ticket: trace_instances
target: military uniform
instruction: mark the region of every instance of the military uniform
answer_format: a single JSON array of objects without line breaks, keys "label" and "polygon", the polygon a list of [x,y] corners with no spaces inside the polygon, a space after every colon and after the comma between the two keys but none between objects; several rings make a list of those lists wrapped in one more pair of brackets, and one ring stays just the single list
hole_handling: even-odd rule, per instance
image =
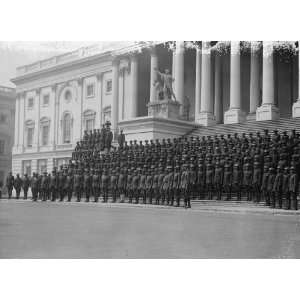
[{"label": "military uniform", "polygon": [[106,203],[107,201],[108,203],[108,195],[110,180],[110,175],[109,177],[107,169],[104,169],[104,171],[101,177],[101,189],[103,198],[102,202]]},{"label": "military uniform", "polygon": [[10,172],[7,178],[6,179],[6,185],[8,193],[8,198],[11,199],[13,187],[14,187],[14,177],[11,172]]},{"label": "military uniform", "polygon": [[221,200],[222,196],[223,178],[223,169],[219,162],[216,162],[216,165],[214,173],[214,187],[216,194],[217,200]]},{"label": "military uniform", "polygon": [[77,202],[80,202],[81,200],[83,185],[82,187],[83,179],[81,175],[79,169],[77,172],[76,170],[73,181],[73,189],[75,193],[76,199],[77,197]]},{"label": "military uniform", "polygon": [[47,199],[47,194],[49,182],[48,181],[47,171],[46,173],[45,171],[41,179],[41,185],[42,197],[42,201],[46,201]]},{"label": "military uniform", "polygon": [[49,186],[50,186],[51,197],[51,201],[55,201],[57,196],[57,188],[58,184],[57,181],[58,179],[55,171],[53,171],[50,178],[50,182]]},{"label": "military uniform", "polygon": [[37,174],[34,173],[32,179],[31,178],[31,183],[32,199],[33,201],[37,201],[38,195],[38,183],[39,185],[38,181]]},{"label": "military uniform", "polygon": [[282,191],[283,179],[283,175],[281,167],[279,166],[277,169],[277,174],[276,174],[273,187],[274,197],[273,201],[271,201],[271,207],[273,208],[277,207],[278,208],[282,208]]},{"label": "military uniform", "polygon": [[70,202],[72,198],[74,186],[74,178],[72,172],[73,171],[69,171],[69,172],[65,179],[64,192],[67,196],[68,200],[68,202]]},{"label": "military uniform", "polygon": [[294,167],[292,166],[290,169],[291,175],[290,173],[289,182],[289,191],[291,199],[291,209],[294,210],[298,210],[298,199],[297,201],[298,190],[299,178]]},{"label": "military uniform", "polygon": [[180,185],[181,194],[184,201],[184,206],[185,208],[189,208],[191,207],[190,200],[190,189],[189,191],[190,185],[189,187],[190,182],[189,181],[190,173],[186,164],[183,166],[183,170],[181,174]]},{"label": "military uniform", "polygon": [[290,201],[289,184],[289,179],[290,175],[289,172],[289,168],[287,167],[285,167],[284,170],[282,184],[282,190],[283,204],[283,208],[287,210],[291,209],[290,208]]},{"label": "military uniform", "polygon": [[28,199],[27,198],[28,192],[28,190],[30,186],[30,180],[27,174],[25,174],[23,180],[23,184],[24,200]]},{"label": "military uniform", "polygon": [[98,200],[100,193],[100,180],[99,171],[97,170],[96,172],[96,169],[93,173],[92,178],[92,189],[94,198],[94,202],[98,202]]},{"label": "military uniform", "polygon": [[14,182],[14,187],[16,191],[16,199],[19,199],[22,185],[22,180],[19,175],[20,174],[17,174],[15,179]]}]

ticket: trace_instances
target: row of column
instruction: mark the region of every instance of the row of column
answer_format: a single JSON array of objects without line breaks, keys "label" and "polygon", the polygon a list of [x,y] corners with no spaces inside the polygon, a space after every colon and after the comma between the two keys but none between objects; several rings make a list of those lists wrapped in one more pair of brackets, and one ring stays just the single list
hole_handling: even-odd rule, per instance
[{"label": "row of column", "polygon": [[[215,64],[215,98],[212,100],[211,85],[211,47],[210,42],[203,42],[201,50],[197,48],[196,61],[196,76],[195,109],[196,122],[208,127],[220,121],[222,117],[222,108],[220,88],[221,73],[220,68],[220,56],[216,55]],[[272,42],[263,42],[263,60],[262,105],[258,108],[260,95],[259,84],[259,76],[260,64],[258,52],[258,42],[251,42],[251,62],[250,85],[250,111],[247,117],[250,119],[255,119],[259,121],[275,119],[279,117],[279,109],[275,106],[274,87],[273,47]],[[231,42],[230,53],[230,106],[224,115],[224,123],[227,124],[244,122],[246,118],[246,114],[241,108],[241,79],[240,56],[240,41]]]}]

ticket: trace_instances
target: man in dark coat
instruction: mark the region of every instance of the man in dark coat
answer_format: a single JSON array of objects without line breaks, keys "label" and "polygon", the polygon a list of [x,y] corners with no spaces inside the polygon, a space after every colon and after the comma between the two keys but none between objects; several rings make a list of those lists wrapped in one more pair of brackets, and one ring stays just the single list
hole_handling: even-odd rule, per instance
[{"label": "man in dark coat", "polygon": [[22,184],[24,195],[23,199],[26,200],[26,198],[27,200],[28,190],[30,186],[30,180],[27,174],[25,174],[23,180],[23,186]]},{"label": "man in dark coat", "polygon": [[290,169],[290,173],[289,184],[289,191],[291,199],[291,209],[296,210],[298,210],[298,199],[297,201],[298,189],[299,179],[294,166],[293,165]]},{"label": "man in dark coat", "polygon": [[19,174],[17,174],[15,179],[14,182],[14,187],[16,191],[16,199],[19,199],[22,185],[22,179],[21,179]]},{"label": "man in dark coat", "polygon": [[12,172],[9,172],[9,173],[6,179],[6,186],[8,193],[8,199],[11,199],[13,187],[14,187],[14,175],[13,177]]},{"label": "man in dark coat", "polygon": [[124,149],[123,148],[125,141],[125,136],[123,132],[123,130],[121,130],[118,136],[118,144],[120,149]]}]

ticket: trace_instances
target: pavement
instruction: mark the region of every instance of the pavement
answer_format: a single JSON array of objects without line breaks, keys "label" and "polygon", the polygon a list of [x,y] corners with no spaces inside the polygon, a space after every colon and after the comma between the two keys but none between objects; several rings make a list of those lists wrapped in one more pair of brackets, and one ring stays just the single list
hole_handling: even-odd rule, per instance
[{"label": "pavement", "polygon": [[193,203],[192,209],[138,204],[68,202],[33,202],[29,200],[14,200],[1,199],[0,204],[0,258],[300,258],[300,220],[298,212],[275,210],[260,206],[256,207],[249,203],[227,203],[223,204],[217,201],[206,201]]}]

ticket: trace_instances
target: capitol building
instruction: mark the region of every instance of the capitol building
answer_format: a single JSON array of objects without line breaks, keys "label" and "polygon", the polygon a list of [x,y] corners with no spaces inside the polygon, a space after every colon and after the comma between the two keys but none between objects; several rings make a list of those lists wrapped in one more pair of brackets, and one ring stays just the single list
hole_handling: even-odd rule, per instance
[{"label": "capitol building", "polygon": [[[134,42],[106,49],[97,45],[93,45],[17,68],[15,77],[11,80],[16,86],[16,95],[14,145],[12,155],[12,169],[14,174],[51,171],[53,167],[66,163],[70,158],[77,142],[83,137],[84,131],[100,128],[106,121],[110,121],[115,139],[122,129],[128,140],[138,140],[179,137],[187,134],[195,128],[204,128],[224,124],[242,123],[300,117],[300,100],[298,103],[299,75],[298,42],[281,43],[273,42],[207,42],[181,42]],[[176,98],[169,98],[160,92],[167,69],[172,76],[172,88]]]}]

